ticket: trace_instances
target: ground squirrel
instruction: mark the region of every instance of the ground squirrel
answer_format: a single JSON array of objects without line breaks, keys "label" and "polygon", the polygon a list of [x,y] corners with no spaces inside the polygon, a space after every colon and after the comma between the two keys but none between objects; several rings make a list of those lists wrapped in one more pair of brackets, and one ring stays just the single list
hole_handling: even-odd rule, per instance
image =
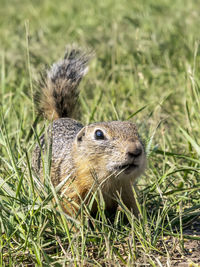
[{"label": "ground squirrel", "polygon": [[[138,212],[132,186],[136,178],[144,171],[146,163],[146,157],[144,147],[138,134],[137,129],[135,124],[129,121],[121,121],[99,122],[84,126],[79,122],[71,118],[73,115],[79,93],[78,86],[82,78],[86,73],[88,68],[87,66],[90,56],[78,49],[72,49],[66,52],[64,59],[53,64],[51,68],[46,73],[36,94],[36,103],[39,113],[52,122],[48,129],[48,135],[47,139],[51,139],[52,149],[52,155],[51,170],[50,174],[53,185],[56,186],[65,179],[66,181],[60,192],[65,196],[63,200],[63,209],[68,213],[76,212],[82,200],[100,187],[105,203],[105,209],[108,211],[114,211],[118,206],[116,198],[120,196],[124,204],[136,215]],[[40,139],[40,145],[36,146],[33,157],[33,164],[35,172],[42,178],[43,174],[41,155],[45,149],[45,135],[43,134]],[[92,212],[96,212],[96,205],[93,205]],[[70,173],[70,178],[66,179]]]}]

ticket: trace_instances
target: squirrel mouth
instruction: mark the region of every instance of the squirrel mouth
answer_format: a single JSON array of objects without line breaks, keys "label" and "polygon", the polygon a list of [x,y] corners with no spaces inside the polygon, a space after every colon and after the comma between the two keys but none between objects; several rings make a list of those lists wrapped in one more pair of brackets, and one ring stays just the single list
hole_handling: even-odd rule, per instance
[{"label": "squirrel mouth", "polygon": [[139,166],[136,164],[132,163],[130,164],[124,164],[117,167],[117,168],[119,171],[123,171],[124,173],[128,174],[137,168]]}]

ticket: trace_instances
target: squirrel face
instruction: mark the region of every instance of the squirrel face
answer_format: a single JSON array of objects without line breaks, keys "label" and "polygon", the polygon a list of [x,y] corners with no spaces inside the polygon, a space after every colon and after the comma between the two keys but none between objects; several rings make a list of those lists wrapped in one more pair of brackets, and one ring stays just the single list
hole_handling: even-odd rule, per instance
[{"label": "squirrel face", "polygon": [[89,176],[93,171],[97,177],[97,179],[101,181],[109,176],[114,176],[120,179],[129,177],[133,179],[140,175],[145,168],[146,162],[146,157],[143,145],[139,137],[136,126],[135,124],[127,121],[114,121],[110,122],[104,122],[91,124],[82,128],[77,135],[73,146],[74,162],[80,173],[88,173]]}]

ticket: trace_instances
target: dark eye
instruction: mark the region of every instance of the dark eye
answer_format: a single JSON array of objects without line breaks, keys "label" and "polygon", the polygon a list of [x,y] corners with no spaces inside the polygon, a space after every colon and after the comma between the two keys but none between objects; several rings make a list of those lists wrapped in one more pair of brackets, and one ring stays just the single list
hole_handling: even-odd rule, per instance
[{"label": "dark eye", "polygon": [[98,140],[104,140],[105,138],[103,131],[99,130],[96,130],[95,133],[95,139]]}]

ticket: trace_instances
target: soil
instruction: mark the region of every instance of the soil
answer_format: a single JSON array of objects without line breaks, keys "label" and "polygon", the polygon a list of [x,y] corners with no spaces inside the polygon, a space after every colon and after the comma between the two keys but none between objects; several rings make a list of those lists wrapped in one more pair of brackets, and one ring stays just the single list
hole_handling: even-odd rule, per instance
[{"label": "soil", "polygon": [[[165,238],[166,242],[162,244],[166,254],[166,250],[169,253],[167,257],[160,257],[160,263],[164,266],[191,267],[200,267],[200,221],[200,217],[199,217],[183,230],[183,234],[186,238],[184,239],[182,243],[180,243],[180,238],[179,241],[176,237],[166,236]],[[194,238],[199,239],[199,240],[194,240],[196,239]]]}]

